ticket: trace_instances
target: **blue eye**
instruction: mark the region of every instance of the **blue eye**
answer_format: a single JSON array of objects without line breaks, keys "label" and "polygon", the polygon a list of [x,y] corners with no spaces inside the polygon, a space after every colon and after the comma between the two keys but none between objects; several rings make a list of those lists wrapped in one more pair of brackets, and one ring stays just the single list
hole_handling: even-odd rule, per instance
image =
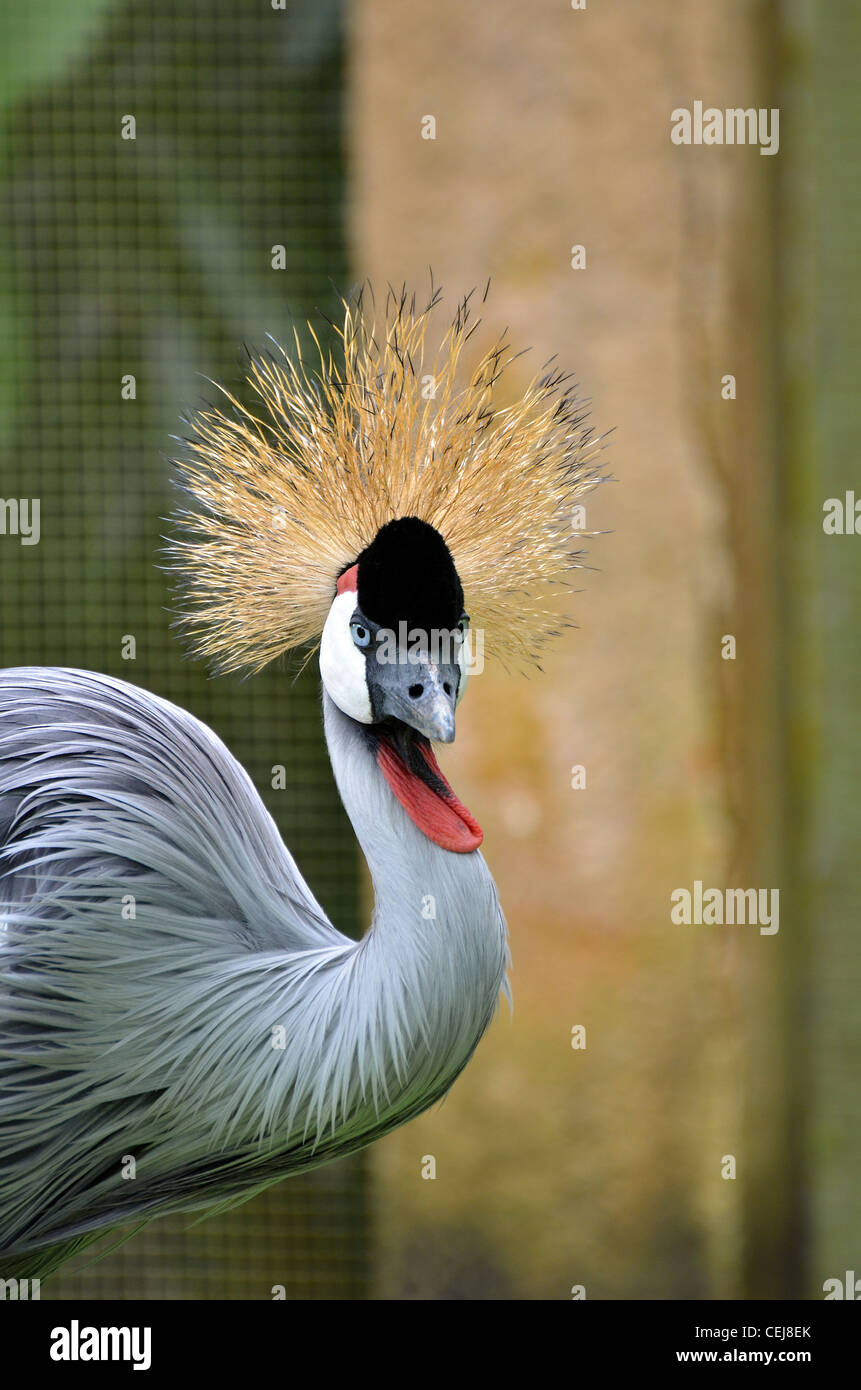
[{"label": "blue eye", "polygon": [[355,645],[361,648],[365,648],[369,645],[371,635],[369,630],[365,625],[360,622],[353,622],[351,625],[351,632]]}]

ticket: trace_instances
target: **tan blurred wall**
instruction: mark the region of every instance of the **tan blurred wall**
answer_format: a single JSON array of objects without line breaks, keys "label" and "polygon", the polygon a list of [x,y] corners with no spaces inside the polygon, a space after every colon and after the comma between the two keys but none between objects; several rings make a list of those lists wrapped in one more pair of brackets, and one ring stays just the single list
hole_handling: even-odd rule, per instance
[{"label": "tan blurred wall", "polygon": [[[514,1020],[504,1010],[446,1103],[376,1149],[379,1228],[384,1254],[380,1296],[567,1298],[576,1283],[591,1297],[722,1297],[742,1290],[742,1185],[721,1178],[722,1155],[745,1156],[744,988],[755,990],[770,939],[739,930],[671,925],[668,894],[698,878],[720,886],[742,881],[753,859],[765,885],[770,861],[769,836],[758,837],[772,772],[768,738],[744,705],[768,690],[768,547],[749,546],[743,515],[768,486],[767,247],[760,235],[766,161],[753,149],[681,149],[669,142],[670,111],[699,97],[718,105],[763,105],[750,5],[556,5],[355,0],[351,8],[350,225],[355,276],[426,285],[428,264],[451,296],[493,277],[484,319],[541,362],[552,353],[578,376],[599,431],[614,429],[606,459],[617,478],[588,499],[588,526],[613,532],[594,541],[573,612],[581,628],[557,644],[544,673],[528,680],[489,672],[473,682],[461,712],[457,752],[445,760],[455,788],[478,817],[512,931]],[[737,631],[742,661],[721,663],[719,637]],[[720,377],[738,375],[739,400],[720,401]],[[753,574],[756,602],[736,591],[740,572]],[[587,1026],[586,1052],[571,1050],[572,1025]],[[586,765],[587,790],[570,789],[570,768]],[[571,245],[586,246],[587,269],[570,269]],[[421,1180],[421,1159],[436,1156],[437,1180]],[[437,140],[421,139],[421,118],[436,117]],[[735,734],[743,716],[751,747],[740,752]],[[754,1023],[753,1047],[771,1036]]]}]

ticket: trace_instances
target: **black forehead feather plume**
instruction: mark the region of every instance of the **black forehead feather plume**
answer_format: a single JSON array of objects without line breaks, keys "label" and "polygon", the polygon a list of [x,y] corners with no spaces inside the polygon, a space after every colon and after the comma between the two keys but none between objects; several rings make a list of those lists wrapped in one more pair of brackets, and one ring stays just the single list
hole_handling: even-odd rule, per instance
[{"label": "black forehead feather plume", "polygon": [[464,612],[464,594],[451,554],[442,537],[433,527],[416,517],[394,519],[383,526],[371,544],[358,557],[357,594],[359,608],[369,620],[397,633],[400,622],[406,622],[409,630],[420,629],[427,633],[454,629]]}]

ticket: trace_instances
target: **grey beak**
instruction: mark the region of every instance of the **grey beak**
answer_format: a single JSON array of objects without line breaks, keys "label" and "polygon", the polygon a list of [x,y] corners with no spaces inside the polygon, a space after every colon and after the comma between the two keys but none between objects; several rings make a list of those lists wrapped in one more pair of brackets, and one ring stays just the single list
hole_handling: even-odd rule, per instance
[{"label": "grey beak", "polygon": [[374,715],[378,721],[391,716],[402,721],[430,740],[448,744],[455,739],[455,709],[460,671],[458,666],[416,659],[408,663],[368,662],[368,681]]}]

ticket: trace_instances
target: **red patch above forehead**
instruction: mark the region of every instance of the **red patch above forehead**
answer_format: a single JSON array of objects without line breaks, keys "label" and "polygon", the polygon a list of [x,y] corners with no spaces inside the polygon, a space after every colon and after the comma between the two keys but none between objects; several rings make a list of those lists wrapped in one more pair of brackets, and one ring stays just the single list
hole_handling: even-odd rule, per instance
[{"label": "red patch above forehead", "polygon": [[336,591],[338,595],[347,592],[356,592],[357,586],[358,564],[355,564],[344,572],[337,580]]}]

